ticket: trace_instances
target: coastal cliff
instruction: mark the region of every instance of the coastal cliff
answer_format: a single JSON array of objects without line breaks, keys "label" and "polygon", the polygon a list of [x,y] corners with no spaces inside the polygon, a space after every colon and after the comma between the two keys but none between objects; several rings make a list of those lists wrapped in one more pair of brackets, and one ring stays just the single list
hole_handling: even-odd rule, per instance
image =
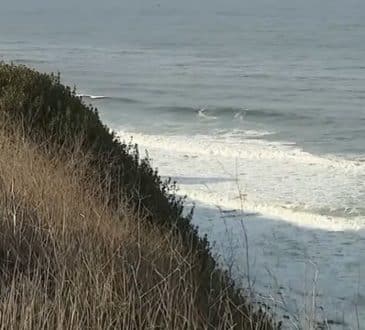
[{"label": "coastal cliff", "polygon": [[59,75],[44,74],[23,66],[0,64],[0,207],[2,239],[0,245],[1,270],[0,323],[3,328],[44,329],[56,328],[75,329],[96,328],[137,329],[142,328],[177,329],[274,329],[273,321],[265,312],[252,305],[225,272],[219,268],[213,257],[206,237],[200,237],[191,222],[192,213],[184,212],[184,199],[175,195],[175,182],[163,182],[148,160],[140,157],[137,146],[122,142],[102,123],[96,109],[85,104],[74,89],[62,85]]}]

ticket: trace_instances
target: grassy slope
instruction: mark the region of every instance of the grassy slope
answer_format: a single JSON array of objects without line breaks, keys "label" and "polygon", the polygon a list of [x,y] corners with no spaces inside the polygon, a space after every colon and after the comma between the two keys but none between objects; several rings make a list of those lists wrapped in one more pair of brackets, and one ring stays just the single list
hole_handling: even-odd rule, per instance
[{"label": "grassy slope", "polygon": [[24,67],[0,65],[0,215],[1,219],[0,272],[0,323],[2,328],[139,328],[169,328],[182,329],[221,328],[271,329],[272,325],[262,312],[253,312],[227,276],[217,269],[205,239],[199,239],[189,219],[181,216],[182,204],[161,181],[146,161],[140,160],[137,152],[117,142],[109,131],[101,124],[96,111],[85,106],[70,90],[61,85],[58,78],[40,74]]}]

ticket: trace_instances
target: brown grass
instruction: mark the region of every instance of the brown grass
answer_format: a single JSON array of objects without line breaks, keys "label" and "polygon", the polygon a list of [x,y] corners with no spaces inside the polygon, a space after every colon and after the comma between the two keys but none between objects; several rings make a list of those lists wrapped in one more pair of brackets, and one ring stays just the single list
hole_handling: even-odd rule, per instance
[{"label": "brown grass", "polygon": [[222,286],[219,295],[202,295],[195,252],[183,245],[178,236],[151,224],[132,212],[121,202],[118,210],[108,207],[108,197],[101,193],[103,189],[94,184],[91,178],[80,182],[79,177],[85,177],[89,157],[76,152],[62,160],[58,157],[48,155],[23,139],[20,134],[8,135],[0,128],[0,329],[214,329],[272,329],[271,323],[263,313],[254,311],[246,304],[237,305],[232,299],[228,289]]}]

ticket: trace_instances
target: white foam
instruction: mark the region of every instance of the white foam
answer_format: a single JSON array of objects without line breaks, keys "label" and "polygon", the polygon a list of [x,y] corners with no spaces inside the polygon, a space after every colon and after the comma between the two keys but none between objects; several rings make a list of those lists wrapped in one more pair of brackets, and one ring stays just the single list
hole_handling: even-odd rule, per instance
[{"label": "white foam", "polygon": [[98,95],[82,94],[77,94],[77,97],[87,98],[94,99],[104,99],[108,97],[102,95]]},{"label": "white foam", "polygon": [[259,138],[275,134],[275,132],[271,131],[263,130],[259,130],[249,129],[245,130],[239,129],[233,129],[226,133],[220,132],[219,135],[224,138],[228,140],[228,139],[239,138]]},{"label": "white foam", "polygon": [[362,230],[365,228],[365,221],[364,217],[358,216],[348,218],[336,216],[317,214],[309,211],[300,210],[296,210],[295,207],[286,207],[283,205],[270,204],[251,200],[243,192],[242,202],[238,197],[238,192],[235,194],[226,191],[220,192],[213,192],[207,187],[202,187],[197,192],[196,186],[192,189],[183,185],[179,191],[182,195],[187,195],[193,200],[204,204],[213,205],[218,208],[235,210],[240,211],[243,207],[244,213],[253,214],[258,213],[272,219],[285,220],[304,228],[324,230],[333,232],[340,231],[355,231],[361,234],[365,234]]},{"label": "white foam", "polygon": [[202,118],[212,120],[216,120],[217,118],[217,117],[209,115],[206,113],[206,109],[205,108],[201,108],[203,109],[198,110],[198,116]]},{"label": "white foam", "polygon": [[[162,175],[178,178],[181,192],[204,203],[230,208],[239,208],[241,201],[237,200],[237,184],[245,194],[244,208],[247,210],[285,219],[302,226],[339,231],[344,230],[360,230],[365,223],[364,214],[356,214],[356,210],[362,208],[361,202],[364,196],[365,186],[365,163],[337,158],[325,158],[302,151],[292,144],[241,138],[245,136],[260,135],[260,132],[252,131],[230,134],[223,134],[218,137],[204,136],[169,136],[149,135],[120,131],[119,136],[127,141],[132,136],[142,149],[147,149],[154,160],[154,166],[158,167]],[[335,210],[339,208],[341,214],[321,213],[316,210]],[[183,180],[187,177],[197,178],[195,182],[186,185]],[[212,182],[204,179],[207,175],[218,180]]]},{"label": "white foam", "polygon": [[[336,168],[345,170],[365,172],[365,163],[360,160],[349,160],[333,156],[323,157],[314,155],[295,147],[295,143],[289,142],[273,142],[252,139],[246,140],[234,138],[235,133],[223,134],[218,137],[214,137],[205,135],[183,136],[184,135],[174,136],[148,135],[132,132],[120,131],[118,135],[122,138],[133,136],[137,143],[148,148],[156,148],[166,150],[177,150],[184,153],[206,156],[229,158],[239,158],[247,160],[272,160],[281,161],[285,163],[290,162],[300,164],[306,164],[312,166],[325,166],[329,168]],[[272,134],[271,132],[262,132],[253,130],[241,131],[243,137],[259,137]]]},{"label": "white foam", "polygon": [[235,113],[234,117],[235,119],[239,119],[240,121],[244,121],[248,109],[246,109]]}]

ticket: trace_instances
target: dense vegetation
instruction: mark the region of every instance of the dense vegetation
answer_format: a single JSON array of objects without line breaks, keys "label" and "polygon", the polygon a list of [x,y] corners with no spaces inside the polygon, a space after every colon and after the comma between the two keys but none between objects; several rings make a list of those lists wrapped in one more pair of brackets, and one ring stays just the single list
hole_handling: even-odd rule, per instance
[{"label": "dense vegetation", "polygon": [[264,313],[251,307],[229,277],[218,268],[211,254],[207,239],[198,237],[196,228],[191,224],[191,215],[183,216],[183,200],[174,195],[174,185],[162,182],[156,171],[151,168],[148,159],[140,159],[137,147],[121,143],[107,127],[100,121],[97,110],[84,104],[72,89],[61,84],[59,76],[42,74],[26,67],[0,64],[0,145],[2,158],[0,164],[0,207],[2,242],[0,246],[0,269],[1,279],[0,314],[2,323],[8,327],[51,328],[121,328],[227,328],[272,329],[272,322]]}]

